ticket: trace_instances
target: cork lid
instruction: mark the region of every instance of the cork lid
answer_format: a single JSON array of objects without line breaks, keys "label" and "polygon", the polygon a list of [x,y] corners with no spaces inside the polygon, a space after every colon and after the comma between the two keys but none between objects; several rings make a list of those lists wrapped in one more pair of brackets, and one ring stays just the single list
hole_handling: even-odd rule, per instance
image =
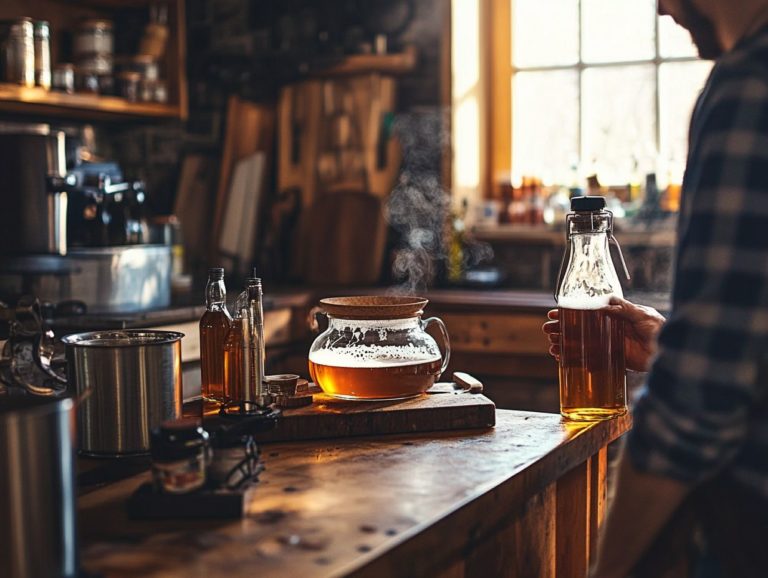
[{"label": "cork lid", "polygon": [[419,316],[429,300],[415,296],[354,296],[352,297],[339,297],[327,298],[320,300],[320,306],[323,311],[330,316],[343,319],[402,319]]}]

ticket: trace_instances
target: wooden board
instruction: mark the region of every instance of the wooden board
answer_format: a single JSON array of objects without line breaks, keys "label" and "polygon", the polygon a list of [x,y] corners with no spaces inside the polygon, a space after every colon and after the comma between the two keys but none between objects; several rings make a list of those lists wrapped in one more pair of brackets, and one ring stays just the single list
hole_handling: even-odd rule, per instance
[{"label": "wooden board", "polygon": [[455,392],[451,384],[437,384],[426,394],[416,398],[394,401],[351,401],[336,399],[324,394],[316,394],[313,405],[302,408],[284,410],[283,415],[278,421],[276,429],[259,435],[258,441],[289,441],[360,436],[490,428],[495,425],[495,404],[483,395]]}]

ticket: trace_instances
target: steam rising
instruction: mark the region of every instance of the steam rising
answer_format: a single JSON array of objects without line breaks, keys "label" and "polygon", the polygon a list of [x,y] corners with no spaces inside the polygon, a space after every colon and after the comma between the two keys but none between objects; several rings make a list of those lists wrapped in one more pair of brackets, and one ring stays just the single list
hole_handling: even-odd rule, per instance
[{"label": "steam rising", "polygon": [[[393,130],[401,142],[403,154],[402,168],[399,179],[388,200],[388,218],[390,225],[400,235],[400,242],[395,252],[392,267],[393,280],[399,284],[392,290],[397,293],[417,293],[433,285],[439,269],[447,260],[446,240],[447,234],[446,224],[451,205],[450,195],[440,184],[442,158],[449,136],[446,112],[428,110],[398,115]],[[494,255],[488,244],[472,243],[464,248],[465,267],[471,267],[488,260]]]}]

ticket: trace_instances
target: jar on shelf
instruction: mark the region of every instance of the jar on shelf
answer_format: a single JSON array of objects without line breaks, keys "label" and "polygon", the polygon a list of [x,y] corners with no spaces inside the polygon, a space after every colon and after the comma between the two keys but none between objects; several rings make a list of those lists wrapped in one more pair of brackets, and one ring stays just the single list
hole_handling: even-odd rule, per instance
[{"label": "jar on shelf", "polygon": [[34,32],[35,84],[47,90],[51,88],[52,75],[51,68],[50,33],[50,24],[46,21],[36,21],[34,24]]},{"label": "jar on shelf", "polygon": [[95,54],[112,54],[114,50],[113,25],[111,21],[102,19],[89,19],[83,21],[77,29],[74,35],[73,52],[78,60],[83,57]]},{"label": "jar on shelf", "polygon": [[75,66],[71,63],[60,63],[55,66],[52,73],[52,89],[55,91],[71,94],[75,92]]},{"label": "jar on shelf", "polygon": [[0,22],[0,81],[7,82],[29,87],[33,87],[35,83],[35,57],[34,26],[31,18],[19,18]]}]

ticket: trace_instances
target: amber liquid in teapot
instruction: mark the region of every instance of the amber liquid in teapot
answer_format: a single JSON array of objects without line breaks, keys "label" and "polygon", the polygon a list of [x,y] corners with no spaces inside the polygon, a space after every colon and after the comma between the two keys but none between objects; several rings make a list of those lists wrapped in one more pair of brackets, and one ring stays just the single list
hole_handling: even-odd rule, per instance
[{"label": "amber liquid in teapot", "polygon": [[336,397],[360,399],[393,399],[411,397],[416,393],[424,392],[433,385],[441,372],[442,360],[439,356],[430,359],[414,360],[393,359],[389,360],[350,360],[327,351],[315,351],[309,357],[310,374],[314,382],[321,385],[325,393]]}]

